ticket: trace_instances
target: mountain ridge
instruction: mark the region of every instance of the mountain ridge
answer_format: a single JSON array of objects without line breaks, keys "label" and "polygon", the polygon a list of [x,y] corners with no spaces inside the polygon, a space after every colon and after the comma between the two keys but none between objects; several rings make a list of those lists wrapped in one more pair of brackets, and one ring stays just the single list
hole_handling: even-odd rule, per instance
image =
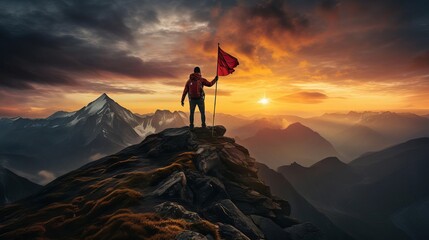
[{"label": "mountain ridge", "polygon": [[413,239],[413,236],[420,236],[414,239],[426,239],[421,236],[429,236],[427,221],[415,221],[414,219],[426,219],[429,193],[426,183],[428,181],[427,172],[429,168],[429,137],[414,139],[388,147],[382,150],[366,154],[358,158],[341,168],[326,166],[323,172],[313,168],[296,171],[296,168],[290,167],[279,168],[279,170],[303,196],[326,215],[338,226],[353,236],[360,239]]},{"label": "mountain ridge", "polygon": [[25,178],[20,176],[6,168],[0,166],[0,205],[7,204],[26,197],[38,191],[41,187],[40,185],[36,184]]},{"label": "mountain ridge", "polygon": [[302,165],[308,166],[314,163],[322,157],[337,156],[338,154],[332,144],[324,138],[318,133],[306,126],[298,122],[290,124],[286,129],[264,129],[260,130],[253,136],[240,142],[249,149],[259,162],[266,164],[273,168],[289,163],[298,162]]}]

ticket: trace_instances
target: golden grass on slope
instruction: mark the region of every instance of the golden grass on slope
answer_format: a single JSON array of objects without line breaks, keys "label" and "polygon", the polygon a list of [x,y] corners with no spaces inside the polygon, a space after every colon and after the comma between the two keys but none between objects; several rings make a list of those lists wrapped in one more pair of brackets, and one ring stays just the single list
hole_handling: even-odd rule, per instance
[{"label": "golden grass on slope", "polygon": [[136,162],[138,162],[138,158],[134,156],[128,159],[120,161],[118,161],[110,165],[105,169],[104,168],[103,174],[106,173],[107,173],[123,168],[131,165]]},{"label": "golden grass on slope", "polygon": [[205,220],[195,223],[191,223],[181,219],[175,219],[163,218],[155,213],[135,213],[128,209],[120,209],[112,214],[89,220],[82,221],[84,217],[82,216],[74,218],[80,220],[77,227],[70,221],[64,221],[64,216],[59,216],[46,221],[32,223],[29,227],[22,227],[8,233],[0,236],[3,239],[47,239],[51,238],[56,239],[60,238],[73,239],[146,239],[150,240],[173,239],[178,234],[185,230],[195,231],[205,235],[209,234],[217,240],[220,239],[217,226]]},{"label": "golden grass on slope", "polygon": [[164,167],[162,167],[146,172],[133,172],[116,175],[115,178],[121,179],[118,186],[125,187],[139,188],[141,189],[148,186],[152,186],[158,184],[164,179],[169,176],[176,171],[182,171],[185,169],[195,169],[194,165],[192,161],[194,157],[194,153],[188,152],[190,153],[183,153],[177,156],[174,162]]},{"label": "golden grass on slope", "polygon": [[94,227],[90,227],[84,234],[85,238],[90,239],[146,239],[150,240],[173,239],[176,235],[185,230],[191,230],[199,232],[205,235],[210,234],[216,239],[220,239],[216,226],[206,221],[202,221],[198,223],[192,223],[179,219],[165,219],[154,213],[133,213],[129,211],[128,212],[121,210],[111,215],[105,217],[104,219],[107,220],[101,229]]},{"label": "golden grass on slope", "polygon": [[116,209],[117,208],[125,206],[129,206],[137,203],[138,201],[142,196],[142,194],[134,190],[130,189],[117,189],[102,198],[98,200],[96,200],[94,205],[88,214],[92,214],[95,212],[101,212],[107,209],[105,208],[113,205]]}]

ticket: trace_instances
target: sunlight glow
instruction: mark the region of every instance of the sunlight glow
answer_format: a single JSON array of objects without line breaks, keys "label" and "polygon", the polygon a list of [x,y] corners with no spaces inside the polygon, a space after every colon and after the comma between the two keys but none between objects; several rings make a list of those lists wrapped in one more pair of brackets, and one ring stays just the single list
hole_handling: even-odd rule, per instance
[{"label": "sunlight glow", "polygon": [[260,104],[267,105],[270,101],[268,98],[264,97],[262,98],[257,102]]}]

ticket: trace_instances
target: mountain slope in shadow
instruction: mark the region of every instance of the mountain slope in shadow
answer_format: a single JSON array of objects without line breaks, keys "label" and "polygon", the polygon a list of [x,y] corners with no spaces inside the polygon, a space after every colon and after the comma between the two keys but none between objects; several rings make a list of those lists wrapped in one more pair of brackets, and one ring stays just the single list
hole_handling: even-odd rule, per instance
[{"label": "mountain slope in shadow", "polygon": [[41,186],[30,181],[25,178],[21,177],[9,170],[0,166],[0,205],[1,205],[13,202],[28,196],[40,190],[42,186]]}]

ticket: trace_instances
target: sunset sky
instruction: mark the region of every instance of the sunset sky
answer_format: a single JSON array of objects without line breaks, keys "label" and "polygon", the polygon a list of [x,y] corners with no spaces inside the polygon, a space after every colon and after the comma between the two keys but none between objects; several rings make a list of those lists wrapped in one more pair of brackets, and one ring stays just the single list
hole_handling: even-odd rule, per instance
[{"label": "sunset sky", "polygon": [[[239,59],[240,64],[232,75],[219,78],[218,112],[234,114],[294,114],[310,116],[331,112],[374,110],[408,111],[423,114],[429,114],[429,6],[426,0],[388,0],[384,1],[354,0],[226,1],[202,1],[170,0],[146,1],[134,0],[114,1],[110,0],[64,1],[1,0],[0,5],[0,116],[46,117],[58,110],[75,111],[105,92],[123,106],[137,113],[146,113],[161,109],[188,111],[188,105],[180,106],[180,99],[184,84],[195,66],[200,66],[204,77],[211,81],[216,73],[217,42],[227,52]],[[207,89],[206,110],[213,111],[213,89]],[[263,97],[269,99],[268,103],[261,101]]]}]

